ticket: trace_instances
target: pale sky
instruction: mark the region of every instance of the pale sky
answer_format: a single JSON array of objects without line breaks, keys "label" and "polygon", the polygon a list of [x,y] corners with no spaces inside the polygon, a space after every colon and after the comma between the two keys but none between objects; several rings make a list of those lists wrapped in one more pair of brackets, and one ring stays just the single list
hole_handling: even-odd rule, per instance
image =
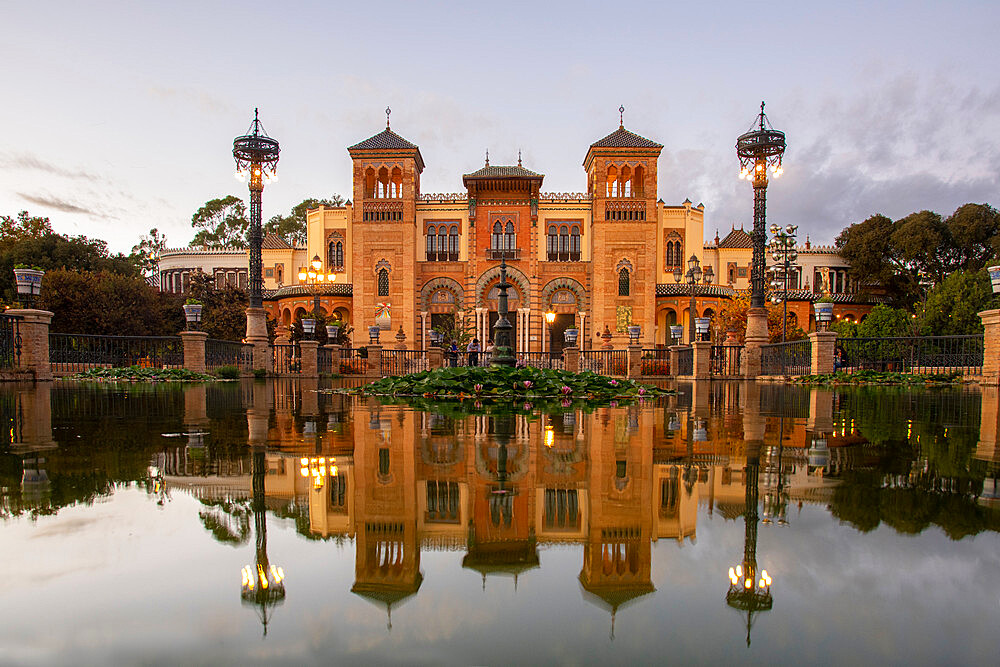
[{"label": "pale sky", "polygon": [[545,174],[543,191],[583,191],[586,185],[581,163],[589,144],[617,128],[619,104],[626,106],[625,127],[665,145],[660,160],[659,196],[672,205],[689,198],[706,206],[705,238],[752,221],[752,187],[739,179],[734,140],[749,127],[763,99],[773,126],[787,133],[785,174],[768,188],[768,222],[796,224],[816,242],[830,242],[843,227],[878,212],[897,218],[925,207],[946,215],[965,202],[1000,204],[1000,82],[995,75],[1000,56],[1000,4],[993,2],[630,2],[210,2],[0,2],[0,84],[5,102],[0,106],[0,214],[49,215],[56,232],[105,238],[113,250],[127,251],[152,226],[165,232],[170,246],[186,245],[193,235],[189,218],[206,200],[233,193],[246,199],[246,186],[233,179],[232,139],[246,130],[257,105],[267,132],[281,143],[280,180],[263,192],[264,220],[308,198],[350,194],[350,160],[345,148],[385,128],[384,107],[392,107],[392,129],[420,146],[425,162],[422,192],[460,192],[462,173],[476,170],[489,147],[492,164],[514,164],[521,149],[525,166]]}]

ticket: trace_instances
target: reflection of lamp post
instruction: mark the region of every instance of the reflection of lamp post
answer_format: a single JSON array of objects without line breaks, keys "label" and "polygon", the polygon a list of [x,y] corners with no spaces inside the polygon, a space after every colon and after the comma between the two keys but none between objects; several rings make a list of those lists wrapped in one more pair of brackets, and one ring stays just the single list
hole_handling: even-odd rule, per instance
[{"label": "reflection of lamp post", "polygon": [[266,135],[255,110],[255,116],[248,134],[236,138],[233,143],[233,155],[236,162],[237,178],[243,182],[249,173],[250,207],[250,228],[249,233],[250,255],[249,268],[250,308],[261,308],[263,287],[261,250],[263,237],[261,218],[261,196],[265,182],[276,180],[276,168],[279,158],[279,143]]},{"label": "reflection of lamp post", "polygon": [[768,183],[767,169],[771,169],[772,175],[776,177],[782,174],[782,158],[786,145],[784,133],[773,129],[770,125],[764,112],[764,102],[762,101],[759,115],[750,131],[743,134],[738,138],[736,146],[741,169],[739,178],[752,180],[754,191],[754,218],[752,239],[753,247],[751,274],[751,308],[763,309],[765,305],[764,297],[765,287],[766,191]]},{"label": "reflection of lamp post", "polygon": [[318,254],[311,261],[307,270],[300,271],[297,276],[299,281],[313,297],[313,315],[318,314],[320,307],[320,296],[323,290],[324,285],[328,283],[333,283],[336,279],[336,275],[332,273],[326,274],[322,271],[323,266]]},{"label": "reflection of lamp post", "polygon": [[690,286],[691,292],[689,310],[689,340],[692,342],[696,340],[695,320],[696,314],[696,304],[695,299],[697,291],[697,285],[702,282],[703,276],[705,284],[710,285],[714,278],[714,273],[709,266],[703,272],[700,266],[700,262],[696,256],[692,255],[687,262],[688,266],[688,271],[682,274],[681,267],[675,267],[673,274],[675,283],[680,283],[682,279]]},{"label": "reflection of lamp post", "polygon": [[254,517],[256,540],[256,556],[254,564],[245,566],[242,570],[241,598],[244,604],[255,607],[263,626],[263,632],[266,637],[269,614],[274,607],[282,603],[285,597],[284,579],[285,575],[282,568],[269,563],[267,552],[265,491],[266,460],[264,450],[257,449],[252,454],[252,481],[253,495],[252,506]]},{"label": "reflection of lamp post", "polygon": [[745,531],[744,556],[741,564],[729,569],[730,586],[726,596],[727,605],[747,614],[747,646],[751,643],[750,635],[754,614],[771,609],[773,602],[770,590],[771,579],[766,570],[758,570],[756,556],[758,521],[757,509],[759,494],[758,480],[759,466],[759,450],[754,450],[752,454],[748,452],[747,464],[745,471],[745,507],[744,511]]},{"label": "reflection of lamp post", "polygon": [[[775,265],[775,273],[772,286],[776,291],[781,290],[780,300],[783,304],[782,337],[782,342],[785,342],[787,333],[787,310],[788,284],[791,270],[797,258],[797,252],[795,248],[797,225],[788,225],[783,229],[774,223],[770,229],[772,236],[770,247],[771,255]],[[772,299],[776,304],[779,298],[776,294]]]},{"label": "reflection of lamp post", "polygon": [[770,524],[776,520],[779,525],[788,526],[787,514],[788,495],[784,488],[784,474],[782,466],[783,448],[784,417],[779,417],[779,435],[777,451],[777,478],[774,488],[767,491],[763,502],[763,524]]}]

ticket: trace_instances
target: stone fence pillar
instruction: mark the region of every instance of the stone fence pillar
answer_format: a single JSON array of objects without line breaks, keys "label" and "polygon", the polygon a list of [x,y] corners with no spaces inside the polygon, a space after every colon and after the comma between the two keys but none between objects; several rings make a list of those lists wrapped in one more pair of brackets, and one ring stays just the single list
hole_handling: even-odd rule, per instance
[{"label": "stone fence pillar", "polygon": [[378,379],[382,377],[381,369],[382,367],[382,345],[367,345],[368,356],[366,377]]},{"label": "stone fence pillar", "polygon": [[264,369],[269,372],[273,370],[273,356],[267,333],[267,320],[266,311],[262,308],[246,308],[246,314],[247,320],[246,343],[253,345],[252,364],[253,370]]},{"label": "stone fence pillar", "polygon": [[331,372],[335,374],[340,374],[341,354],[341,346],[338,344],[328,344],[323,347],[330,350],[331,362]]},{"label": "stone fence pillar", "polygon": [[815,375],[820,374],[829,374],[835,372],[835,351],[837,338],[838,336],[836,332],[826,331],[818,331],[809,334],[809,339],[811,343],[811,374]]},{"label": "stone fence pillar", "polygon": [[183,331],[179,334],[182,339],[184,362],[184,368],[192,372],[205,373],[206,369],[206,360],[205,353],[206,341],[208,334],[201,331]]},{"label": "stone fence pillar", "polygon": [[679,375],[678,370],[680,361],[680,351],[685,347],[680,345],[673,345],[668,348],[669,367],[670,375],[675,378]]},{"label": "stone fence pillar", "polygon": [[766,308],[751,308],[748,313],[748,317],[744,349],[742,357],[742,373],[745,378],[750,379],[756,378],[761,374],[762,366],[762,346],[769,342]]},{"label": "stone fence pillar", "polygon": [[305,378],[316,378],[319,376],[318,365],[318,349],[319,345],[318,341],[312,340],[300,340],[299,343],[301,358],[300,377]]},{"label": "stone fence pillar", "polygon": [[567,372],[578,373],[580,368],[580,350],[578,346],[563,347],[564,368]]},{"label": "stone fence pillar", "polygon": [[20,368],[34,373],[35,381],[51,381],[53,377],[49,353],[49,331],[53,313],[49,311],[30,309],[7,309],[5,314],[22,317],[18,327],[22,341]]},{"label": "stone fence pillar", "polygon": [[444,358],[443,349],[439,346],[429,346],[427,350],[428,365],[429,369],[441,369],[444,365]]},{"label": "stone fence pillar", "polygon": [[982,369],[981,384],[988,386],[1000,386],[1000,310],[989,310],[978,313],[984,325],[984,357]]},{"label": "stone fence pillar", "polygon": [[642,373],[642,345],[629,345],[627,349],[627,377],[632,378],[640,377]]},{"label": "stone fence pillar", "polygon": [[711,378],[711,351],[712,343],[709,341],[695,341],[692,343],[693,351],[693,369],[692,374],[694,379],[699,380]]}]

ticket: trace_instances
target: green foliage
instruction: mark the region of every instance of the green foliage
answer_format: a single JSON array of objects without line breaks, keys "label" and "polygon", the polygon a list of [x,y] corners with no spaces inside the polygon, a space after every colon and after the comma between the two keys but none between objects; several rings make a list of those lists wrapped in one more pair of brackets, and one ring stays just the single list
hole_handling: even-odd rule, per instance
[{"label": "green foliage", "polygon": [[203,273],[196,273],[191,276],[189,283],[189,292],[191,296],[187,301],[194,301],[203,304],[201,327],[212,339],[240,341],[246,336],[246,310],[249,304],[247,293],[243,290],[231,285],[226,285],[218,289],[211,277]]},{"label": "green foliage", "polygon": [[307,211],[322,206],[335,207],[344,205],[344,198],[340,195],[335,194],[330,199],[307,199],[292,208],[289,216],[275,215],[262,226],[265,234],[275,234],[282,237],[292,245],[306,245],[306,233]]},{"label": "green foliage", "polygon": [[268,373],[267,369],[259,368],[258,369],[254,369],[253,374],[254,378],[258,380],[266,379]]},{"label": "green foliage", "polygon": [[989,277],[985,271],[958,271],[951,274],[931,290],[927,297],[920,320],[920,332],[925,335],[957,335],[982,333],[983,327],[977,313],[991,307],[994,298]]},{"label": "green foliage", "polygon": [[1000,213],[990,205],[969,203],[960,207],[944,221],[952,239],[951,270],[974,271],[982,270],[993,262],[1000,254]]},{"label": "green foliage", "polygon": [[670,393],[652,386],[643,385],[631,380],[600,375],[592,372],[572,373],[561,370],[529,367],[513,368],[487,366],[483,367],[454,367],[431,370],[395,377],[387,377],[354,390],[358,393],[370,395],[405,396],[420,396],[437,399],[469,398],[494,399],[563,398],[567,400],[609,400],[658,396]]},{"label": "green foliage", "polygon": [[249,223],[243,201],[234,195],[207,201],[192,217],[192,225],[197,231],[189,246],[216,246],[245,247],[247,243],[247,235]]},{"label": "green foliage", "polygon": [[239,379],[240,375],[240,371],[238,367],[234,366],[223,366],[216,369],[215,374],[222,379]]},{"label": "green foliage", "polygon": [[857,337],[884,337],[905,336],[913,334],[913,316],[904,309],[894,308],[884,304],[877,304],[857,327]]},{"label": "green foliage", "polygon": [[[747,322],[750,305],[750,294],[742,293],[723,303],[716,319],[716,327],[718,332],[727,332],[732,331],[736,333],[738,341],[743,344],[745,340]],[[769,300],[765,303],[768,315],[768,321],[769,343],[781,342],[782,334],[782,321],[784,317],[784,310],[782,304],[773,304]],[[786,341],[798,340],[806,338],[806,332],[792,319],[793,313],[789,312],[786,327]]]},{"label": "green foliage", "polygon": [[857,336],[858,324],[854,322],[844,319],[840,320],[836,320],[829,325],[829,330],[837,333],[840,338],[849,338]]},{"label": "green foliage", "polygon": [[132,259],[145,276],[152,276],[155,272],[161,252],[166,249],[166,240],[164,235],[160,234],[156,228],[152,228],[147,235],[141,236],[139,243],[133,246],[131,256]]},{"label": "green foliage", "polygon": [[[444,323],[432,328],[444,336],[442,344],[446,348],[452,340],[456,341],[459,350],[465,350],[476,334],[474,319],[470,311],[452,310],[453,317],[445,318]],[[484,341],[480,341],[481,346],[485,347]]]},{"label": "green foliage", "polygon": [[958,384],[963,381],[963,375],[961,371],[945,373],[911,374],[887,371],[862,370],[854,373],[848,373],[840,371],[829,374],[823,374],[799,376],[789,379],[791,383],[814,385],[859,385],[863,384],[884,385],[935,385]]},{"label": "green foliage", "polygon": [[115,335],[172,335],[184,329],[184,319],[179,296],[160,292],[148,285],[143,278],[136,275],[129,276],[105,271],[95,272],[86,271],[56,270],[45,274],[40,306],[54,313],[51,330],[57,332]]},{"label": "green foliage", "polygon": [[10,303],[16,300],[16,290],[12,270],[19,265],[43,270],[47,272],[43,285],[43,297],[50,289],[50,273],[57,269],[114,273],[127,276],[139,276],[139,270],[132,259],[120,254],[110,255],[106,243],[100,240],[92,240],[84,236],[66,237],[53,232],[48,218],[34,217],[23,211],[15,218],[0,215],[0,301]]},{"label": "green foliage", "polygon": [[183,369],[159,369],[137,366],[109,368],[97,368],[78,373],[72,376],[73,379],[80,379],[106,381],[154,382],[175,381],[203,381],[214,380],[214,376]]}]

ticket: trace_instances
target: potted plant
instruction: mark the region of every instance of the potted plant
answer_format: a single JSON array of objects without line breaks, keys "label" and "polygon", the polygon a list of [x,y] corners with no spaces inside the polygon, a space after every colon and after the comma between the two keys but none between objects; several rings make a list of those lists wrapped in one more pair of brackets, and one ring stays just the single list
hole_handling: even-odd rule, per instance
[{"label": "potted plant", "polygon": [[1000,294],[1000,266],[992,266],[988,268],[991,281],[993,293],[996,294]]},{"label": "potted plant", "polygon": [[638,344],[639,338],[641,335],[641,326],[637,325],[631,325],[627,327],[627,331],[630,339],[630,343],[634,345]]},{"label": "potted plant", "polygon": [[202,318],[203,305],[199,300],[192,298],[188,298],[182,306],[184,311],[186,320],[190,329],[196,331]]},{"label": "potted plant", "polygon": [[13,270],[15,277],[16,288],[19,298],[23,299],[30,308],[33,303],[35,297],[40,294],[43,276],[45,272],[38,266],[30,266],[23,264],[16,264]]},{"label": "potted plant", "polygon": [[670,328],[671,338],[674,340],[675,344],[678,344],[683,335],[683,325],[671,325]]},{"label": "potted plant", "polygon": [[832,298],[827,294],[819,299],[813,304],[815,316],[817,322],[827,323],[833,320],[833,310],[834,304]]},{"label": "potted plant", "polygon": [[570,328],[565,330],[564,331],[564,337],[565,345],[571,347],[576,345],[579,334],[579,330],[576,328]]}]

